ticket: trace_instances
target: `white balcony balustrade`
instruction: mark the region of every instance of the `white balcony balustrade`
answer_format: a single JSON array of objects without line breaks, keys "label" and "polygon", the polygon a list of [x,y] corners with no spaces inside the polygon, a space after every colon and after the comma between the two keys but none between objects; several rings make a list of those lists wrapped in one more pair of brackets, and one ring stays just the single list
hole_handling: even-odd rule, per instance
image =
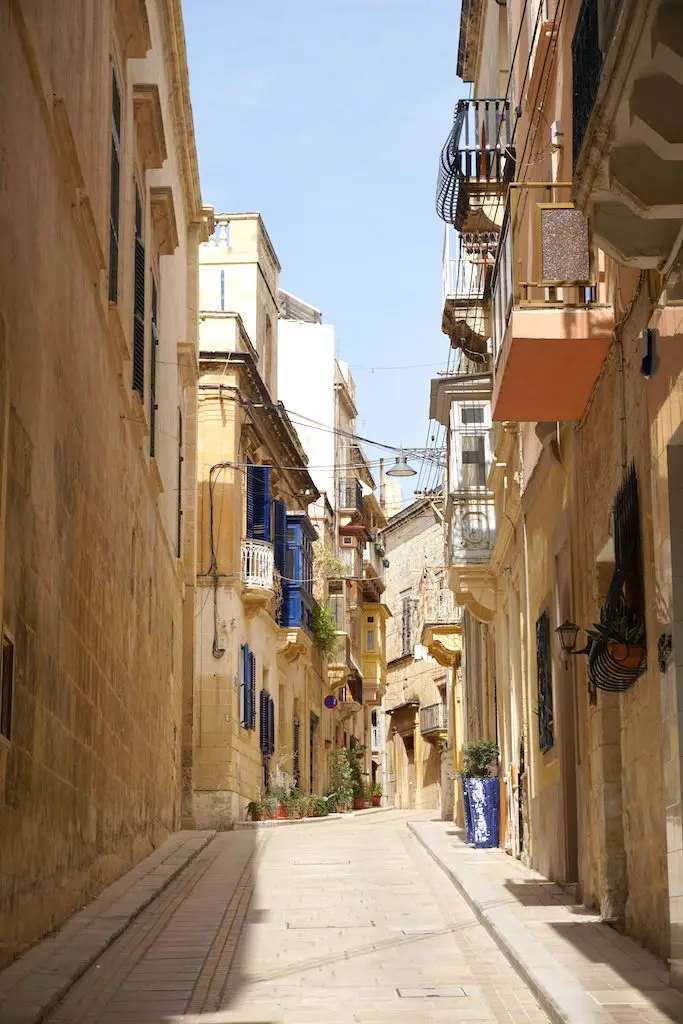
[{"label": "white balcony balustrade", "polygon": [[241,576],[244,587],[251,590],[268,591],[273,591],[274,557],[272,545],[262,541],[253,539],[243,539],[242,543],[241,564]]}]

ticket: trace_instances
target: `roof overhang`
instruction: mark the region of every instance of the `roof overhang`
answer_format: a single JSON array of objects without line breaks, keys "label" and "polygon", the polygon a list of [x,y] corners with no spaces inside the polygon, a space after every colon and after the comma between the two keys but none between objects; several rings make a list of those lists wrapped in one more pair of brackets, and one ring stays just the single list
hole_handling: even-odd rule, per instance
[{"label": "roof overhang", "polygon": [[432,379],[430,395],[430,419],[434,420],[445,426],[449,426],[450,420],[450,407],[453,401],[490,401],[492,393],[492,376],[489,372],[479,374],[460,374]]}]

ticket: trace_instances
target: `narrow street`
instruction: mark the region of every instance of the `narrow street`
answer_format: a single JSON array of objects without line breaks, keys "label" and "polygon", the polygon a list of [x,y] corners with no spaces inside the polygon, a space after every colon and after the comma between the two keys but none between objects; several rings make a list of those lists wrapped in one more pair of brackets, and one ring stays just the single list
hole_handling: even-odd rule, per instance
[{"label": "narrow street", "polygon": [[343,820],[256,831],[220,833],[132,924],[72,989],[48,1019],[49,1024],[271,1024],[329,1024],[436,1021],[500,1022],[520,1024],[548,1019],[464,901],[407,830],[408,813],[391,811]]}]

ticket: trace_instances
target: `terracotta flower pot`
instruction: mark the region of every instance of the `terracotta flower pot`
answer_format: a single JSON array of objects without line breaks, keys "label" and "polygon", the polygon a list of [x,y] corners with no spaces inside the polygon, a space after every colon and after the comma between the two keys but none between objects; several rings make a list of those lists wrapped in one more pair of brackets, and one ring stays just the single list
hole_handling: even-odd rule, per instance
[{"label": "terracotta flower pot", "polygon": [[353,806],[354,810],[358,810],[363,809],[364,802],[362,797],[354,797]]},{"label": "terracotta flower pot", "polygon": [[372,798],[372,806],[376,807],[381,806],[381,799],[382,799],[381,795],[374,794]]},{"label": "terracotta flower pot", "polygon": [[274,814],[274,818],[279,819],[284,819],[288,816],[285,808],[282,804],[278,804]]},{"label": "terracotta flower pot", "polygon": [[608,649],[609,653],[613,660],[625,668],[638,668],[642,663],[644,656],[644,651],[642,647],[620,643],[608,643]]}]

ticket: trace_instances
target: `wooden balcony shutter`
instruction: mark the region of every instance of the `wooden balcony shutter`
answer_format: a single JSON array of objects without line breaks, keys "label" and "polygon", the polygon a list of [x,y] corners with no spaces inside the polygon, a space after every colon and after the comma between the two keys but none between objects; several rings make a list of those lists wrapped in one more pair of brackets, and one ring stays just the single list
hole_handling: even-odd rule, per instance
[{"label": "wooden balcony shutter", "polygon": [[287,512],[285,502],[276,499],[273,503],[274,517],[274,563],[276,568],[280,571],[281,575],[286,576],[287,524]]},{"label": "wooden balcony shutter", "polygon": [[150,387],[150,456],[154,458],[156,447],[156,415],[158,407],[156,400],[156,378],[159,338],[158,333],[158,297],[156,281],[152,278],[151,326],[151,338]]},{"label": "wooden balcony shutter", "polygon": [[110,302],[116,302],[118,298],[119,233],[120,221],[120,174],[121,152],[121,97],[116,73],[112,65],[112,120],[111,143],[110,199],[110,233],[109,256],[109,280],[108,297]]},{"label": "wooden balcony shutter", "polygon": [[145,249],[142,239],[142,206],[139,192],[136,188],[136,223],[134,273],[134,313],[133,336],[133,388],[144,400],[145,364]]},{"label": "wooden balcony shutter", "polygon": [[249,464],[247,468],[247,536],[254,539],[259,539],[267,542],[271,542],[270,487],[269,476],[270,466],[260,466]]}]

